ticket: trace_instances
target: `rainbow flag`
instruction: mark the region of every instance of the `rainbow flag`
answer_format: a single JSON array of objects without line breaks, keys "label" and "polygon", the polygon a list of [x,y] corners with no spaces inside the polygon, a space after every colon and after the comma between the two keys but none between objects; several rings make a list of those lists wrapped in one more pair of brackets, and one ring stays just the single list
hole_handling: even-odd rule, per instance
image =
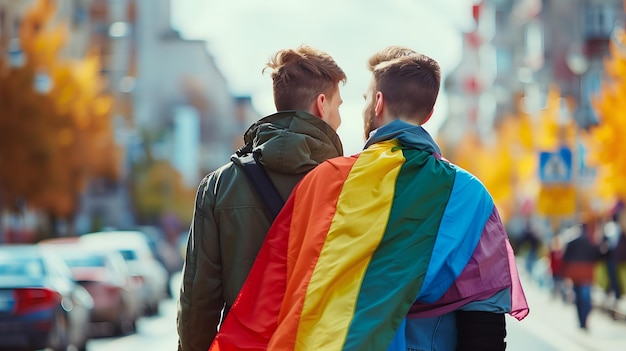
[{"label": "rainbow flag", "polygon": [[430,149],[406,147],[401,138],[374,143],[357,156],[336,158],[320,165],[299,183],[269,232],[240,295],[227,316],[210,350],[387,350],[403,318],[443,314],[473,301],[483,300],[504,291],[510,297],[507,312],[521,320],[529,311],[517,274],[513,253],[491,197],[480,182],[470,174],[440,158]]}]

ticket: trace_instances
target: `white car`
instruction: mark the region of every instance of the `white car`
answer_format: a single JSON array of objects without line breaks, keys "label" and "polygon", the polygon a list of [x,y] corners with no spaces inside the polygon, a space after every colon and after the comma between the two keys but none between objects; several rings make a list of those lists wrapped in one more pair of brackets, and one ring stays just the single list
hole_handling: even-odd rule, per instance
[{"label": "white car", "polygon": [[144,233],[137,231],[104,231],[81,235],[80,240],[90,244],[96,245],[101,248],[112,248],[118,250],[127,262],[131,274],[139,278],[143,284],[144,309],[145,315],[156,315],[158,311],[160,301],[167,297],[168,277],[167,269],[154,257],[150,248],[146,237]]}]

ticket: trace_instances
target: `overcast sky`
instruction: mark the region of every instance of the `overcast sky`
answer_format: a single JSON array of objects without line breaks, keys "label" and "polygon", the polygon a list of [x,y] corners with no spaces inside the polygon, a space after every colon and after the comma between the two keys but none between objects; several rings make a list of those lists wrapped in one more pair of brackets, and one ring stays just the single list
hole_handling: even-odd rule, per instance
[{"label": "overcast sky", "polygon": [[[275,112],[272,97],[270,74],[261,74],[265,62],[279,49],[307,44],[323,50],[332,55],[348,76],[347,84],[340,89],[344,103],[340,109],[343,122],[338,132],[343,142],[346,155],[358,152],[363,145],[362,124],[363,95],[370,78],[366,65],[367,59],[376,51],[390,45],[406,46],[430,56],[439,61],[444,76],[450,73],[459,62],[461,50],[461,31],[469,31],[472,27],[471,6],[476,0],[262,0],[172,0],[172,24],[186,38],[207,40],[209,50],[214,57],[219,68],[223,73],[233,94],[252,96],[255,108],[263,115]],[[436,132],[446,114],[446,95],[441,93],[433,119],[424,126],[432,133]]]}]

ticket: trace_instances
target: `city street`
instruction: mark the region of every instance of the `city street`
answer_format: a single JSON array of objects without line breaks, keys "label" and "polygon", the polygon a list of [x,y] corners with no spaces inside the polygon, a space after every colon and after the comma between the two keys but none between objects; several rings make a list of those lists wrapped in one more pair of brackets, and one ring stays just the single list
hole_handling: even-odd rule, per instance
[{"label": "city street", "polygon": [[[549,296],[544,288],[540,288],[537,283],[524,281],[524,285],[531,310],[530,315],[524,320],[520,322],[511,317],[507,317],[507,325],[508,333],[507,342],[509,351],[559,351],[563,350],[572,351],[597,351],[622,349],[626,343],[626,321],[613,321],[604,313],[594,310],[589,317],[589,330],[585,332],[580,330],[577,326],[575,307],[561,302]],[[125,351],[144,349],[155,351],[175,351],[177,338],[175,329],[176,307],[176,300],[170,299],[162,302],[159,316],[143,318],[138,322],[138,333],[119,338],[97,338],[90,341],[88,345],[88,351],[106,351],[110,350]],[[172,283],[178,286],[178,280]]]},{"label": "city street", "polygon": [[[108,351],[112,350],[121,351],[141,350],[160,351],[174,351],[177,349],[176,316],[176,299],[168,299],[161,302],[158,315],[150,317],[141,318],[137,323],[137,333],[117,338],[95,338],[89,341],[87,351]],[[171,284],[176,288],[172,291],[177,291],[179,284],[179,274],[173,277]]]},{"label": "city street", "polygon": [[559,350],[576,351],[598,351],[623,349],[626,342],[626,321],[613,321],[607,314],[595,309],[591,313],[588,320],[588,330],[583,332],[578,326],[575,305],[567,304],[549,295],[546,287],[540,288],[536,282],[529,282],[526,276],[522,275],[522,280],[530,308],[530,313],[528,317],[519,323],[512,317],[507,318],[508,340],[507,350],[514,351],[530,350],[545,351]]},{"label": "city street", "polygon": [[[626,114],[626,0],[485,0],[391,1],[372,6],[356,0],[338,2],[155,0],[0,0],[0,350],[177,351],[177,297],[185,257],[198,257],[197,272],[210,272],[220,259],[225,293],[238,288],[273,222],[278,246],[264,245],[265,262],[289,273],[285,291],[276,288],[272,271],[255,265],[254,278],[268,275],[251,286],[250,304],[238,303],[254,319],[233,332],[236,349],[268,319],[253,310],[264,300],[291,327],[306,331],[308,339],[290,343],[318,350],[358,340],[353,349],[385,348],[384,330],[351,309],[344,297],[359,296],[358,304],[398,311],[394,304],[415,299],[403,280],[422,278],[417,295],[455,309],[475,296],[487,296],[502,287],[509,289],[475,305],[527,312],[515,274],[506,265],[515,258],[530,311],[522,322],[507,314],[507,351],[626,351]],[[562,298],[551,293],[552,272],[567,285]],[[205,294],[198,293],[188,303],[201,313]],[[578,318],[589,310],[589,283],[593,310],[586,321]],[[283,23],[297,14],[307,14],[288,27]],[[384,312],[377,309],[376,318],[392,326]],[[390,280],[398,291],[377,287]],[[291,194],[282,216],[275,214]]]}]

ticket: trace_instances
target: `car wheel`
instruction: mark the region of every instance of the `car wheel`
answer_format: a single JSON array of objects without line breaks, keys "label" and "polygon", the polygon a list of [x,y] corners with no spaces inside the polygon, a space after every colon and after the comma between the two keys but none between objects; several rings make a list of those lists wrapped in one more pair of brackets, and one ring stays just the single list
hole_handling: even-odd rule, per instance
[{"label": "car wheel", "polygon": [[87,340],[83,340],[85,341],[81,344],[83,345],[77,345],[76,348],[77,351],[87,351]]},{"label": "car wheel", "polygon": [[151,315],[154,316],[159,314],[159,301],[157,301],[153,303],[151,307]]},{"label": "car wheel", "polygon": [[114,330],[114,336],[121,336],[137,332],[136,331],[136,317],[132,314],[130,309],[124,307],[120,310],[127,312],[125,314],[121,315],[119,320],[115,323]]},{"label": "car wheel", "polygon": [[149,302],[145,305],[144,310],[144,315],[148,317],[158,315],[159,311],[159,302]]},{"label": "car wheel", "polygon": [[66,351],[68,346],[68,324],[66,316],[62,311],[58,311],[55,315],[52,328],[50,331],[48,339],[48,344],[51,349],[55,351]]}]

